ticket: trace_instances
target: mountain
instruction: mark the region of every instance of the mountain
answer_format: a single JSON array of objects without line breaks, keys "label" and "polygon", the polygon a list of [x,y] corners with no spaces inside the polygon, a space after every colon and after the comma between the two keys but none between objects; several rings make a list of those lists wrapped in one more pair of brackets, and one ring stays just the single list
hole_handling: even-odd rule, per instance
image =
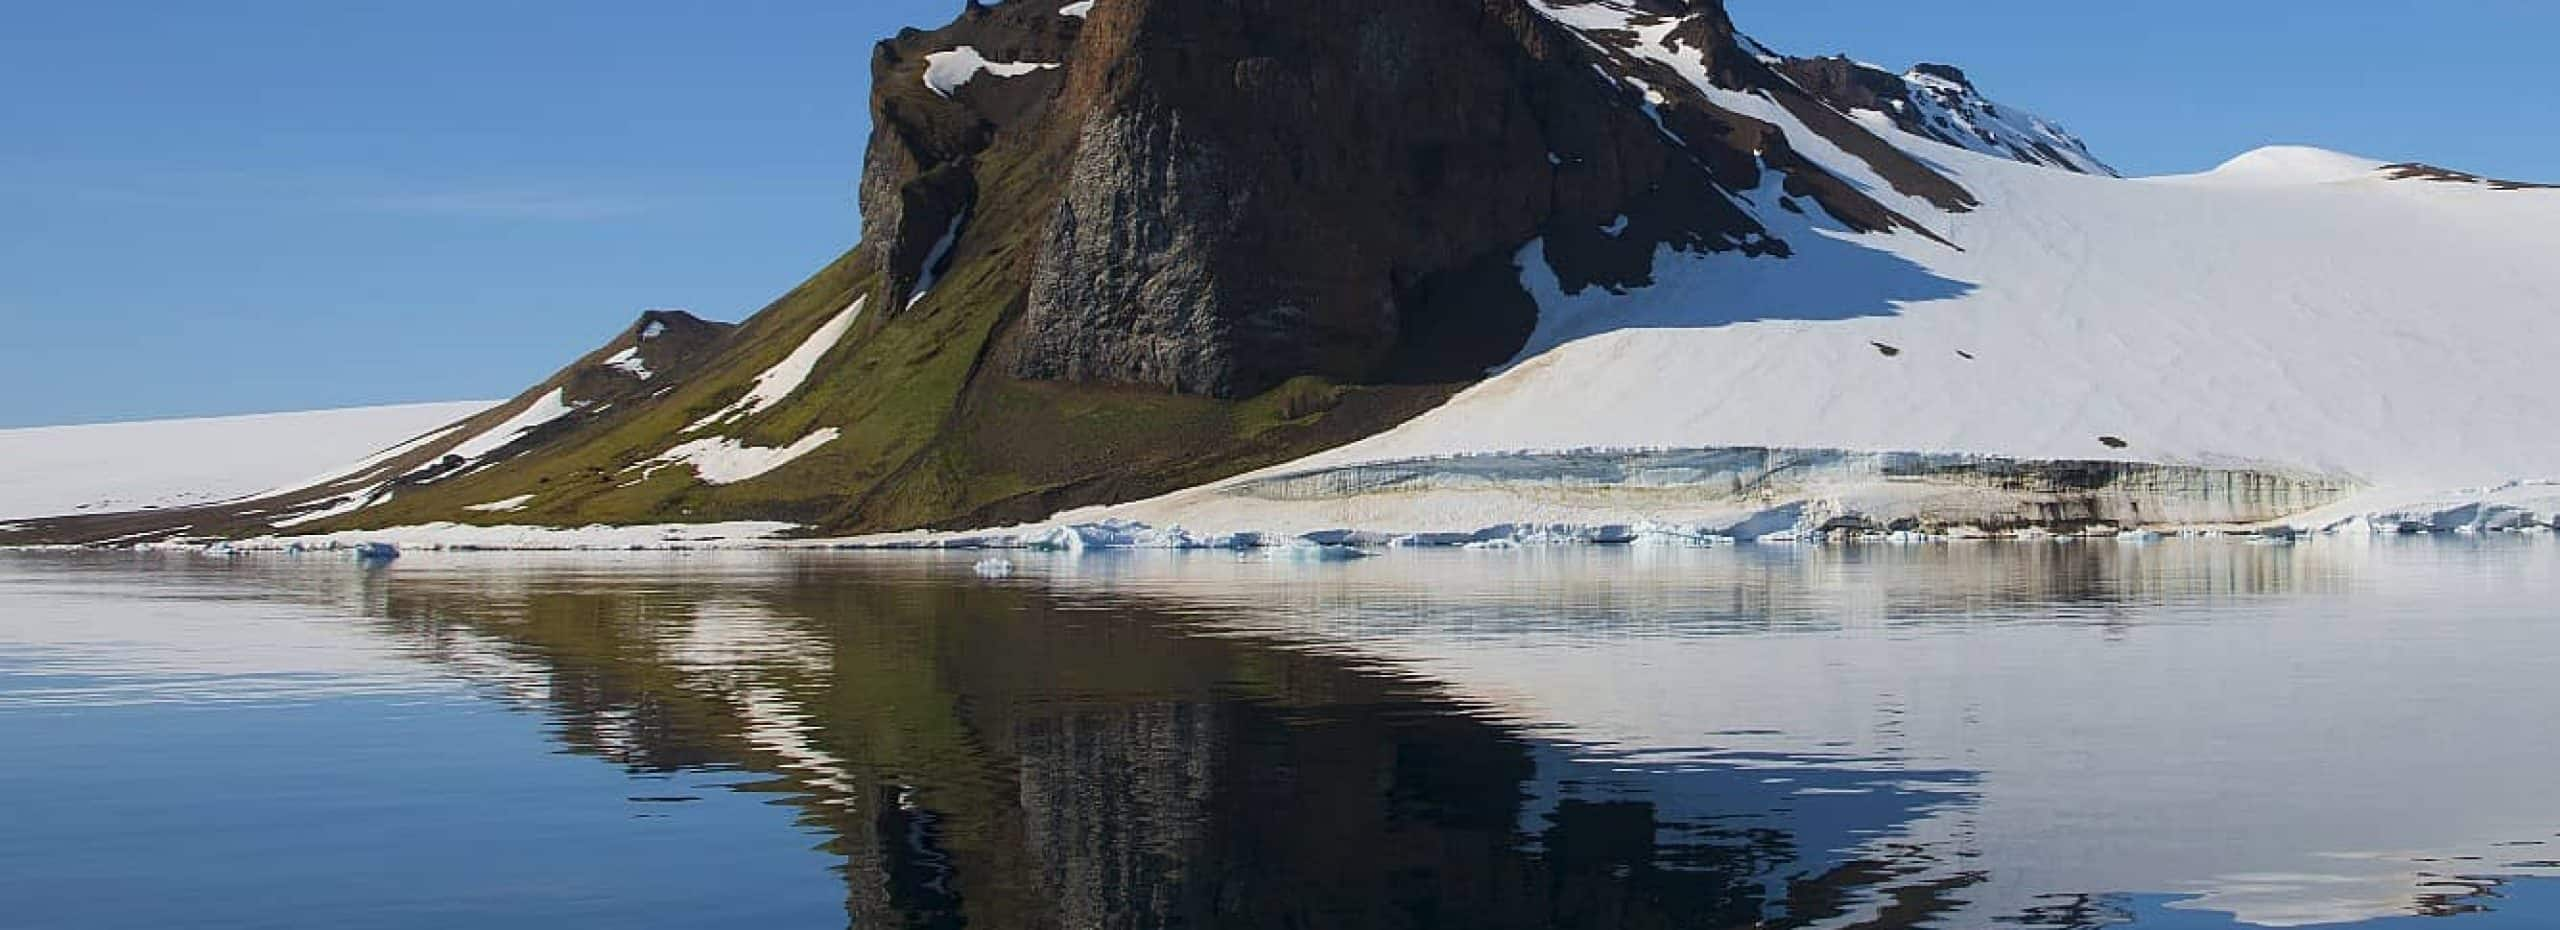
[{"label": "mountain", "polygon": [[[1753,535],[1781,528],[2262,524],[2364,505],[2493,504],[2515,514],[2559,453],[2560,431],[2528,391],[2553,340],[2560,195],[2533,186],[2307,150],[2269,149],[2198,177],[2126,180],[2055,123],[1989,100],[1959,68],[1925,64],[1900,74],[1844,58],[1787,59],[1741,35],[1717,0],[1019,0],[968,4],[949,26],[905,31],[875,47],[860,244],[737,327],[659,312],[511,402],[316,484],[243,504],[150,518],[198,533],[308,532],[448,522],[569,525],[781,521],[832,535],[1110,517],[1231,529],[1458,532],[1525,525],[1675,523],[1705,535]],[[88,540],[133,535],[133,519],[33,523],[18,538]]]}]

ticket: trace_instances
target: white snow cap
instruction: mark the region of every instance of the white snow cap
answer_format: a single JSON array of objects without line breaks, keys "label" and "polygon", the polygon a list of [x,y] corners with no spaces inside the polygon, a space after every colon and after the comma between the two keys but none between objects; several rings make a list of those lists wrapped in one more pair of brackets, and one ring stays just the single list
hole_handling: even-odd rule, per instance
[{"label": "white snow cap", "polygon": [[2239,155],[2211,171],[2191,178],[2226,183],[2262,184],[2322,184],[2366,178],[2387,165],[2384,161],[2308,146],[2268,146]]}]

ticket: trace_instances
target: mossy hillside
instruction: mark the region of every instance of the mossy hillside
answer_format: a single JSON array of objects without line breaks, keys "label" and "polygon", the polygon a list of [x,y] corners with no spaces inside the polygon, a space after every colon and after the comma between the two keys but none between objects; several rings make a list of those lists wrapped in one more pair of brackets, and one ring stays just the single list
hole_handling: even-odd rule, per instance
[{"label": "mossy hillside", "polygon": [[[1029,522],[1069,508],[1141,499],[1296,458],[1381,431],[1444,401],[1459,385],[1347,385],[1303,377],[1242,401],[1173,394],[1155,388],[1024,380],[1005,374],[1040,234],[1056,201],[1071,135],[997,149],[973,165],[982,197],[938,282],[911,306],[894,306],[864,248],[850,251],[732,332],[716,359],[664,394],[611,410],[496,467],[417,489],[339,521],[339,528],[429,522],[582,524],[784,520],[827,534],[970,528]],[[741,395],[757,374],[789,354],[829,319],[862,294],[873,295],[860,322],[792,398],[752,417],[695,435],[684,428]],[[688,467],[634,468],[681,442],[713,434],[764,447],[785,446],[825,427],[839,430],[836,440],[773,472],[731,485],[705,485]],[[502,513],[469,511],[470,505],[533,494],[527,509]]]},{"label": "mossy hillside", "polygon": [[[727,518],[701,513],[682,497],[696,482],[672,468],[635,485],[633,468],[685,439],[684,428],[742,394],[757,374],[778,361],[841,309],[868,280],[848,253],[741,325],[695,376],[643,401],[618,405],[491,468],[421,487],[403,489],[390,501],[331,523],[345,527],[397,525],[438,520],[489,524],[531,522],[559,524],[706,520]],[[527,509],[509,514],[467,511],[469,505],[530,494],[535,498]],[[726,435],[760,425],[752,422],[723,430]],[[847,347],[861,345],[861,327]]]}]

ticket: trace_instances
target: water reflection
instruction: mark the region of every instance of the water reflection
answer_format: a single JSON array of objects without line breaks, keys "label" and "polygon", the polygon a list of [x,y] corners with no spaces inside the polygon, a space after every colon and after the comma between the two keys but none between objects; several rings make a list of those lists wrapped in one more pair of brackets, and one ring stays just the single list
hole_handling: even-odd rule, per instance
[{"label": "water reflection", "polygon": [[[1889,884],[1907,871],[1889,863],[1841,861],[1808,875],[1800,867],[1864,831],[1888,831],[1961,793],[1961,772],[1881,775],[1768,760],[1765,771],[1718,766],[1679,780],[1689,803],[1672,813],[1624,766],[1588,759],[1470,712],[1429,683],[1247,638],[1194,636],[1198,613],[1175,617],[1133,602],[1106,609],[1062,601],[1041,585],[955,584],[946,564],[817,559],[710,572],[633,573],[534,568],[491,598],[473,572],[403,572],[375,597],[385,629],[443,655],[459,639],[491,639],[539,674],[565,744],[639,768],[735,766],[772,774],[845,861],[848,912],[855,925],[1039,927],[1743,926],[1776,914],[1793,927],[1854,910],[1860,889]],[[1905,926],[1939,907],[1920,890],[1872,927]],[[1833,786],[1840,800],[1805,803],[1813,786]]]},{"label": "water reflection", "polygon": [[2081,544],[1692,552],[1407,553],[1348,565],[1284,565],[1221,554],[1027,559],[1011,580],[977,579],[963,557],[854,555],[414,556],[383,572],[281,559],[49,560],[33,571],[149,589],[129,597],[280,597],[362,618],[360,653],[388,652],[545,715],[560,746],[642,772],[733,772],[792,807],[840,864],[847,919],[861,927],[2039,927],[2291,925],[2477,911],[2542,893],[2484,878],[2546,872],[2560,808],[2541,788],[2560,760],[2536,711],[2560,693],[2546,659],[2560,634],[2530,612],[2556,590],[2549,544],[2364,548]]}]

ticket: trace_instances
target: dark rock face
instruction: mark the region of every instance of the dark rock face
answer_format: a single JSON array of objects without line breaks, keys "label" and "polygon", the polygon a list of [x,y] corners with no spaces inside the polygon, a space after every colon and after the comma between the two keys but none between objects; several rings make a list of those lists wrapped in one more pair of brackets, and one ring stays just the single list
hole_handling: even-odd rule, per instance
[{"label": "dark rock face", "polygon": [[2481,186],[2496,190],[2507,191],[2560,189],[2560,185],[2497,179],[2422,163],[2409,162],[2387,165],[2379,170],[2391,180],[2413,180]]},{"label": "dark rock face", "polygon": [[[649,310],[613,340],[554,377],[573,404],[608,404],[642,397],[682,381],[715,353],[736,325],[705,320],[684,310]],[[631,359],[621,364],[605,363],[628,350]]]},{"label": "dark rock face", "polygon": [[[1597,81],[1553,28],[1514,0],[1427,0],[1392,5],[1340,0],[1153,1],[1098,7],[1071,81],[1093,101],[1078,117],[1065,192],[1039,246],[1015,370],[1022,376],[1139,383],[1220,396],[1251,395],[1300,373],[1353,381],[1384,377],[1404,331],[1404,311],[1427,280],[1509,257],[1561,211],[1599,228],[1631,197],[1676,173],[1700,195],[1704,179]],[[1606,146],[1573,183],[1549,154],[1597,143]],[[1735,211],[1716,225],[1748,231],[1748,220]],[[1561,123],[1583,131],[1564,141]]]},{"label": "dark rock face", "polygon": [[1908,84],[1899,76],[1860,64],[1851,58],[1833,57],[1788,59],[1780,64],[1780,70],[1808,92],[1836,107],[1846,110],[1867,110],[1885,113],[1906,131],[1926,135],[1923,127],[1895,103],[1907,100],[1911,92]]},{"label": "dark rock face", "polygon": [[[1019,0],[994,7],[970,6],[957,23],[885,42],[874,56],[874,135],[862,189],[867,252],[885,272],[880,303],[894,311],[944,264],[1004,242],[1021,307],[999,363],[1013,377],[1136,385],[1220,397],[1248,397],[1305,374],[1351,383],[1466,381],[1517,352],[1536,321],[1515,260],[1534,241],[1566,290],[1645,286],[1661,249],[1790,254],[1736,198],[1773,170],[1785,175],[1790,210],[1807,200],[1855,230],[1922,229],[1796,153],[1778,127],[1722,109],[1670,66],[1631,52],[1632,34],[1565,28],[1540,9],[1581,5],[1558,0],[1100,0],[1082,17],[1060,15],[1063,0]],[[1718,0],[1645,0],[1636,17],[1675,24],[1669,44],[1704,61],[1718,86],[1766,94],[1905,193],[1957,211],[1973,204],[1970,194],[1865,131],[1743,49]],[[947,94],[922,79],[934,56],[967,47],[988,61],[1059,66],[981,75]],[[991,193],[1028,163],[1045,188]],[[1008,224],[980,224],[986,197],[1004,198]]]},{"label": "dark rock face", "polygon": [[932,33],[909,29],[875,47],[873,56],[872,131],[859,190],[864,246],[889,283],[873,304],[886,308],[899,308],[927,274],[926,262],[971,210],[978,195],[974,162],[1006,132],[1036,116],[1060,85],[1059,71],[1049,69],[1009,78],[975,77],[946,97],[924,82],[923,74],[935,54],[968,47],[990,62],[1062,62],[1083,20],[1057,14],[1052,0],[1027,0],[991,9],[971,0],[958,21]]}]

